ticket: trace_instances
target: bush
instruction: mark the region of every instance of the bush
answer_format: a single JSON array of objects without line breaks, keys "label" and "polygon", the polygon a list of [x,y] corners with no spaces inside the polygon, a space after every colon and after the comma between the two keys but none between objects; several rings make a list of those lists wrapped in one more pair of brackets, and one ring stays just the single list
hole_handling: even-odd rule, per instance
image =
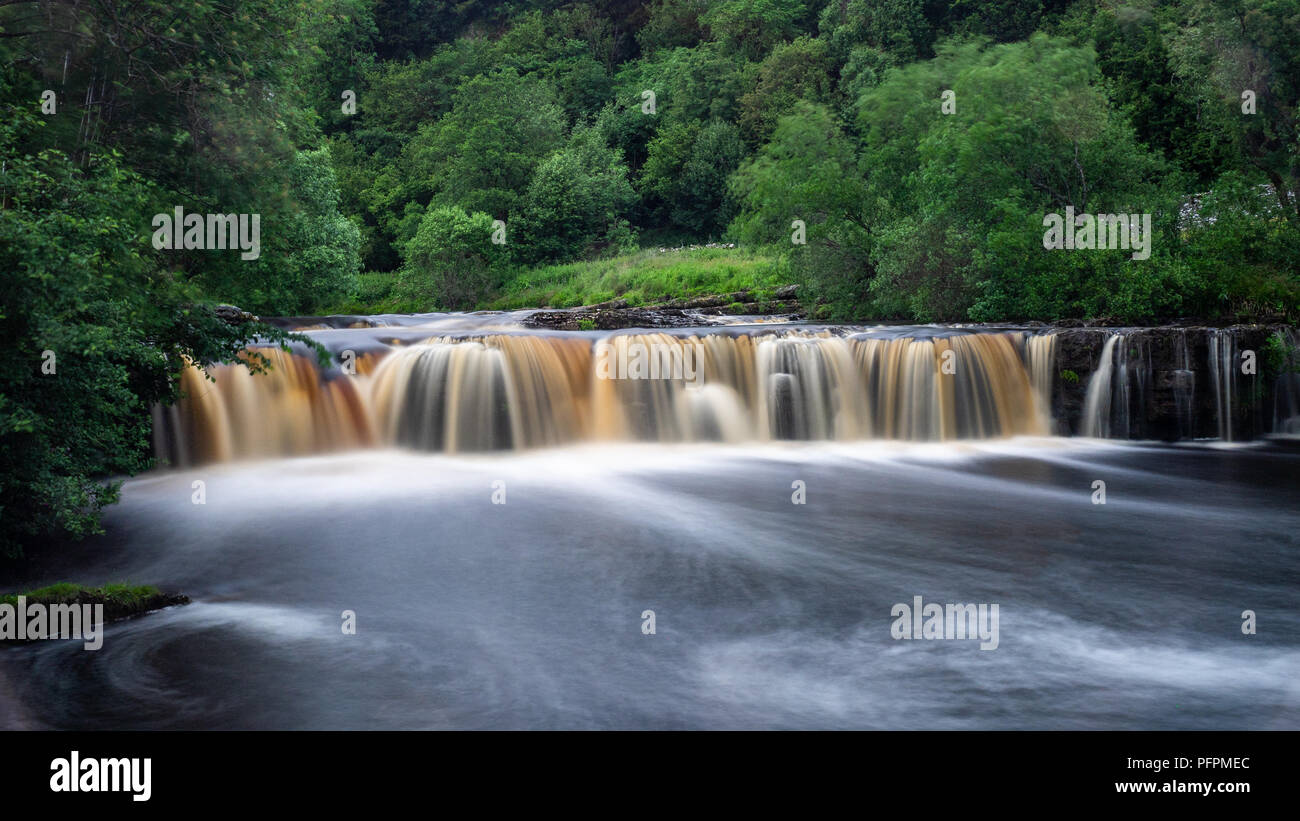
[{"label": "bush", "polygon": [[633,236],[625,215],[636,199],[619,152],[605,145],[599,127],[578,127],[567,145],[544,160],[537,169],[512,222],[514,236],[509,241],[515,257],[524,263],[559,262],[631,249]]},{"label": "bush", "polygon": [[493,243],[494,221],[490,215],[480,212],[469,214],[458,206],[428,208],[415,235],[405,246],[404,261],[397,288],[401,297],[427,300],[427,306],[451,310],[471,309],[499,286],[508,257],[505,245]]}]

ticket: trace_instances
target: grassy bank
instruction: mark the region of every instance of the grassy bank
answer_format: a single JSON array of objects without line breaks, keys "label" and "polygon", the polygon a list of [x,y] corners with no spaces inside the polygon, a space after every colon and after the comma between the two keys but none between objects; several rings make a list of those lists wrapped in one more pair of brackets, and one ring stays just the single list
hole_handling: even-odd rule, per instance
[{"label": "grassy bank", "polygon": [[483,308],[504,310],[528,307],[572,307],[599,303],[617,298],[625,299],[630,305],[643,305],[661,301],[748,290],[760,296],[789,282],[788,270],[782,259],[751,250],[715,248],[660,252],[656,249],[646,249],[634,254],[618,256],[611,259],[546,266],[519,272],[507,281],[497,296],[486,303]]},{"label": "grassy bank", "polygon": [[11,594],[0,594],[0,604],[8,604],[17,607],[19,596],[24,596],[27,604],[56,605],[78,604],[102,604],[104,608],[104,618],[109,621],[137,615],[174,604],[188,603],[188,597],[163,593],[155,587],[146,585],[109,584],[99,587],[90,587],[69,583],[61,583],[34,590]]},{"label": "grassy bank", "polygon": [[[476,307],[489,311],[537,307],[565,308],[599,303],[617,298],[625,299],[631,305],[643,305],[665,300],[749,290],[759,299],[769,296],[771,291],[791,282],[788,266],[782,258],[756,250],[701,247],[661,252],[653,247],[607,259],[544,266],[508,271],[499,287]],[[409,283],[402,283],[396,273],[363,273],[356,297],[330,307],[325,313],[356,314],[428,312],[440,309]]]}]

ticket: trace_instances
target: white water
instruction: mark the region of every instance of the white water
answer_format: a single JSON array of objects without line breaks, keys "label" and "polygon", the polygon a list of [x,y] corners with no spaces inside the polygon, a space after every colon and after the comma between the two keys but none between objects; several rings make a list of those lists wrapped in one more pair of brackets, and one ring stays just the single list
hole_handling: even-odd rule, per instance
[{"label": "white water", "polygon": [[[1017,438],[958,442],[774,442],[750,445],[594,444],[505,453],[451,454],[374,450],[160,472],[126,482],[122,503],[107,512],[108,537],[59,555],[66,565],[20,583],[130,578],[189,593],[195,603],[109,627],[96,654],[59,642],[14,648],[0,657],[0,694],[11,723],[62,728],[930,728],[1294,729],[1300,725],[1300,619],[1295,609],[1298,456],[1261,445],[1228,449],[1143,446],[1083,439]],[[891,638],[891,607],[918,595],[932,602],[994,602],[1001,608],[1000,643],[994,652],[967,641],[901,641]],[[1260,635],[1242,636],[1240,613],[1247,606],[1259,613]],[[1093,505],[1091,483],[1101,477],[1111,485],[1106,506]],[[344,609],[357,613],[357,635],[339,630]],[[192,504],[193,481],[206,482],[207,504]],[[646,609],[656,612],[656,634],[641,632]],[[792,504],[793,482],[805,483],[805,504]]]},{"label": "white water", "polygon": [[1081,431],[1084,436],[1105,438],[1110,435],[1112,408],[1111,395],[1115,361],[1115,347],[1122,338],[1121,334],[1113,334],[1107,340],[1098,359],[1098,364],[1089,381],[1085,396],[1084,409],[1082,418]]}]

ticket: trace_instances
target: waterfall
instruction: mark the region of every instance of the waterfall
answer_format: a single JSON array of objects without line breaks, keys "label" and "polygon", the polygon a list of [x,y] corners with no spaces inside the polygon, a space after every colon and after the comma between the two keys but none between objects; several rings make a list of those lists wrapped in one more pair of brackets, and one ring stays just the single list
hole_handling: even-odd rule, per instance
[{"label": "waterfall", "polygon": [[[184,369],[180,403],[152,408],[154,451],[163,463],[177,465],[388,446],[445,452],[517,450],[591,441],[693,442],[911,440],[974,439],[1055,432],[1054,405],[1087,437],[1176,439],[1205,434],[1211,412],[1221,440],[1265,430],[1300,435],[1300,372],[1295,329],[1126,329],[1107,333],[911,328],[640,330],[605,333],[547,333],[456,328],[456,335],[368,333],[369,329],[320,331],[317,338],[362,349],[353,369],[320,368],[314,355],[254,347],[273,367],[257,375],[240,366]],[[1282,342],[1287,358],[1274,382],[1255,384],[1238,375],[1240,347],[1260,348],[1261,373],[1277,373],[1271,338]],[[1085,385],[1057,379],[1057,367],[1084,369],[1101,344]],[[1210,382],[1198,392],[1198,369],[1208,370]]]},{"label": "waterfall", "polygon": [[[414,345],[393,344],[359,357],[355,374],[318,370],[314,358],[266,348],[273,370],[255,375],[236,365],[211,368],[212,381],[192,367],[182,377],[183,398],[175,407],[154,409],[155,449],[159,458],[176,465],[376,446],[392,446],[450,452],[537,448],[578,441],[615,440],[661,442],[975,438],[1048,433],[1054,339],[1015,332],[963,333],[926,338],[782,331],[777,333],[677,335],[662,333],[619,333],[603,337],[523,334],[431,338]],[[645,373],[607,373],[611,361]]]},{"label": "waterfall", "polygon": [[1190,350],[1185,328],[1179,335],[1179,340],[1176,350],[1175,368],[1172,381],[1179,436],[1185,438],[1195,435],[1195,393],[1196,377],[1192,366]]},{"label": "waterfall", "polygon": [[1122,335],[1117,333],[1109,336],[1101,352],[1097,367],[1090,378],[1085,396],[1081,433],[1085,436],[1106,438],[1110,435],[1112,411],[1112,381],[1114,372],[1116,344],[1122,339]]},{"label": "waterfall", "polygon": [[476,340],[437,339],[393,352],[380,362],[368,387],[381,441],[424,450],[474,451],[546,446],[576,439],[584,411],[571,400],[582,393],[579,386],[585,382],[578,345],[555,338],[499,336]]},{"label": "waterfall", "polygon": [[1056,359],[1057,340],[1055,334],[1036,334],[1027,336],[1025,341],[1026,359],[1037,405],[1036,412],[1040,418],[1049,419],[1051,415],[1052,404],[1053,370]]},{"label": "waterfall", "polygon": [[1229,330],[1216,330],[1211,332],[1208,342],[1208,362],[1212,388],[1215,399],[1216,415],[1219,438],[1224,441],[1233,441],[1233,431],[1235,388],[1235,379],[1237,355],[1236,336]]},{"label": "waterfall", "polygon": [[1146,433],[1145,410],[1152,392],[1152,357],[1150,344],[1140,333],[1121,332],[1110,335],[1102,349],[1097,366],[1088,382],[1081,425],[1082,436],[1125,439],[1138,437]]},{"label": "waterfall", "polygon": [[[314,359],[273,348],[254,348],[270,362],[271,370],[257,375],[242,366],[221,366],[214,368],[211,380],[193,365],[184,369],[181,376],[182,401],[167,409],[153,408],[155,455],[173,464],[189,464],[274,455],[296,455],[369,446],[375,444],[375,433],[360,378],[338,372],[320,373]],[[370,363],[364,356],[357,369],[363,373]]]}]

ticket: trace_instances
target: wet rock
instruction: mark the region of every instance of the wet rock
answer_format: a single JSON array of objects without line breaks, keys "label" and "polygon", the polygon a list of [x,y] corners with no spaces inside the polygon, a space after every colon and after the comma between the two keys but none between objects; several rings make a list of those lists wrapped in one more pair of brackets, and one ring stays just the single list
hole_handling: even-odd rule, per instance
[{"label": "wet rock", "polygon": [[580,319],[591,317],[579,314],[571,310],[559,310],[557,311],[537,311],[527,316],[521,323],[528,327],[547,328],[557,330],[580,330]]},{"label": "wet rock", "polygon": [[[1269,431],[1276,374],[1268,374],[1262,351],[1269,337],[1284,326],[1245,325],[1225,328],[1165,326],[1144,328],[1065,327],[1065,323],[1056,323],[1056,355],[1053,377],[1053,413],[1061,434],[1081,434],[1086,396],[1091,379],[1103,363],[1099,360],[1109,337],[1118,333],[1121,337],[1113,351],[1117,363],[1112,376],[1112,434],[1134,438],[1166,440],[1220,436],[1219,401],[1211,368],[1211,341],[1216,335],[1233,343],[1219,364],[1226,367],[1232,390],[1232,417],[1226,422],[1234,439],[1247,439]],[[1256,374],[1241,374],[1241,351],[1256,352]],[[1118,398],[1120,385],[1127,387],[1127,407]]]},{"label": "wet rock", "polygon": [[[747,289],[727,294],[698,296],[686,299],[671,299],[643,307],[630,307],[624,298],[572,309],[536,311],[522,320],[524,326],[557,330],[579,330],[585,327],[601,330],[616,330],[628,328],[673,328],[711,325],[705,317],[727,315],[772,315],[802,317],[804,313],[801,305],[790,296],[768,301],[756,301]],[[777,294],[795,294],[798,286],[784,286]]]},{"label": "wet rock", "polygon": [[227,304],[222,304],[215,307],[214,312],[218,318],[230,324],[240,324],[248,322],[256,322],[260,321],[259,317],[253,314],[244,311],[236,306]]}]

